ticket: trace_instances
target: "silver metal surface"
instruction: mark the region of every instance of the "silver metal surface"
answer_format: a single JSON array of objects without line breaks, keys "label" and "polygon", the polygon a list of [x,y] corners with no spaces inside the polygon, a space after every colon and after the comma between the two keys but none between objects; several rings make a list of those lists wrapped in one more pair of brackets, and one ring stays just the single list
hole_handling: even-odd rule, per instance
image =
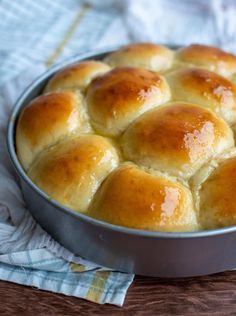
[{"label": "silver metal surface", "polygon": [[83,60],[103,58],[110,50],[95,52],[74,57],[46,72],[29,86],[17,101],[9,120],[7,135],[7,144],[10,158],[20,179],[22,190],[25,200],[32,215],[40,225],[60,243],[74,253],[94,262],[120,271],[144,275],[164,277],[181,277],[205,275],[236,268],[236,226],[214,230],[184,233],[160,233],[126,228],[99,221],[82,214],[73,211],[63,206],[51,198],[34,184],[26,174],[18,160],[15,149],[15,130],[18,116],[22,109],[32,99],[40,94],[50,77],[62,67]]}]

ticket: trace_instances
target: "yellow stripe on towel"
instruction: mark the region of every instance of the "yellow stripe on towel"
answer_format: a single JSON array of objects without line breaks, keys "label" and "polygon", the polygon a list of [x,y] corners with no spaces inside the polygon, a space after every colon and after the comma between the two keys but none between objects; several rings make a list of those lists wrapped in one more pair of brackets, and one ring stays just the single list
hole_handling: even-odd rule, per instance
[{"label": "yellow stripe on towel", "polygon": [[71,271],[74,272],[84,272],[86,269],[84,265],[80,264],[71,263],[70,266]]},{"label": "yellow stripe on towel", "polygon": [[96,303],[100,303],[102,294],[104,293],[105,286],[108,278],[109,278],[111,272],[109,271],[97,271],[95,274],[94,278],[85,298]]},{"label": "yellow stripe on towel", "polygon": [[89,9],[89,5],[88,4],[84,4],[80,9],[78,13],[70,26],[61,42],[59,44],[48,58],[46,62],[46,64],[49,68],[52,65],[59,56],[64,48],[70,40],[72,37],[78,26],[85,14],[88,10]]}]

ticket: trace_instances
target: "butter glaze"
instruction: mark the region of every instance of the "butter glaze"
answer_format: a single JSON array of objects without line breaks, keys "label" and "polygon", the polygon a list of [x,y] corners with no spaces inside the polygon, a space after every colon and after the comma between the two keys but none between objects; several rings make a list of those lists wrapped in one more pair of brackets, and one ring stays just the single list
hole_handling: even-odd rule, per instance
[{"label": "butter glaze", "polygon": [[209,70],[213,71],[223,76],[231,78],[236,72],[236,57],[232,54],[224,51],[218,48],[205,45],[197,44],[193,44],[183,48],[178,51],[175,58],[177,63],[179,62],[184,63],[187,67],[192,65],[205,68]]},{"label": "butter glaze", "polygon": [[83,115],[79,108],[79,103],[81,102],[77,95],[71,92],[56,92],[58,93],[47,94],[34,99],[22,112],[19,118],[16,135],[16,143],[18,150],[18,156],[25,169],[28,169],[35,156],[44,149],[56,143],[62,137],[71,134],[77,130],[88,130],[83,124]]},{"label": "butter glaze", "polygon": [[187,188],[178,183],[171,181],[160,176],[154,176],[132,165],[126,165],[117,169],[109,175],[96,194],[90,208],[89,214],[95,217],[117,225],[121,225],[129,227],[151,230],[166,231],[183,231],[194,230],[198,228],[195,212],[194,213],[191,197]]},{"label": "butter glaze", "polygon": [[68,90],[72,91],[80,89],[80,90],[84,90],[89,83],[90,83],[93,78],[106,72],[111,69],[108,65],[99,61],[86,61],[80,63],[69,66],[63,69],[50,79],[45,89],[45,92],[55,91]]},{"label": "butter glaze", "polygon": [[102,136],[86,134],[67,140],[56,145],[43,153],[35,162],[29,170],[29,175],[38,186],[46,191],[51,197],[56,199],[63,204],[75,210],[85,212],[94,194],[102,181],[118,164],[119,159],[116,150],[110,142]]},{"label": "butter glaze", "polygon": [[232,147],[234,143],[232,132],[226,123],[222,120],[218,118],[210,111],[190,103],[177,102],[167,104],[166,106],[158,107],[142,115],[127,129],[122,138],[122,144],[125,157],[138,163],[176,176],[189,177],[211,157],[223,151],[228,148]]},{"label": "butter glaze", "polygon": [[88,111],[91,118],[92,124],[99,132],[109,136],[117,136],[138,116],[151,108],[169,100],[170,96],[169,88],[164,78],[157,74],[140,68],[120,67],[121,68],[116,68],[105,74],[94,79],[89,86],[87,94]]},{"label": "butter glaze", "polygon": [[236,177],[236,157],[232,157],[220,162],[218,167],[215,168],[210,175],[202,185],[199,193],[200,195],[200,218],[202,223],[206,229],[217,228],[234,225],[236,224],[236,205],[235,201]]},{"label": "butter glaze", "polygon": [[119,50],[112,53],[105,58],[105,62],[106,62],[113,67],[129,66],[142,68],[155,71],[162,72],[168,69],[172,66],[174,55],[173,51],[166,47],[150,43],[137,43],[129,45],[123,47]]},{"label": "butter glaze", "polygon": [[205,69],[193,68],[184,68],[168,74],[167,76],[167,80],[172,92],[172,96],[173,100],[180,101],[193,102],[195,103],[211,109],[231,124],[236,121],[236,87],[234,83],[223,77],[215,73]]}]

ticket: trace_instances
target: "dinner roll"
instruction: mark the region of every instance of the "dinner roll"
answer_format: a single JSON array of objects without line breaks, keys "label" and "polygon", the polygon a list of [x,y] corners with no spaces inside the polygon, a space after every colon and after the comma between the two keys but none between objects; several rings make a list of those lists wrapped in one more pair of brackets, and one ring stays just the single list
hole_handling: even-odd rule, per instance
[{"label": "dinner roll", "polygon": [[26,107],[22,111],[17,124],[16,140],[17,154],[24,168],[28,169],[35,156],[42,150],[54,144],[64,137],[74,133],[77,131],[88,131],[89,129],[88,123],[86,118],[86,114],[83,109],[82,102],[79,95],[69,92],[55,92],[50,94],[42,95],[35,99]]},{"label": "dinner roll", "polygon": [[236,157],[231,157],[220,162],[220,163],[212,172],[202,185],[199,192],[200,206],[200,215],[199,217],[202,224],[205,229],[209,229],[218,228],[226,226],[236,225],[236,205],[235,201],[236,175]]},{"label": "dinner roll", "polygon": [[136,120],[125,132],[122,138],[122,145],[124,153],[126,159],[134,161],[145,166],[157,169],[175,176],[186,178],[191,176],[211,157],[222,152],[226,149],[234,146],[233,134],[230,128],[222,119],[217,117],[212,111],[193,104],[177,102],[158,107],[145,113]]},{"label": "dinner roll", "polygon": [[32,180],[53,199],[55,199],[64,205],[78,211],[85,212],[92,198],[98,187],[103,180],[117,165],[119,160],[116,150],[109,140],[101,136],[88,134],[63,141],[47,150],[42,153],[29,170],[29,175]]},{"label": "dinner roll", "polygon": [[192,45],[182,48],[176,52],[176,62],[180,66],[184,64],[191,66],[193,65],[205,68],[211,71],[213,71],[221,75],[226,77],[230,77],[236,73],[236,57],[232,54],[226,52],[218,48],[205,45],[193,44]]},{"label": "dinner roll", "polygon": [[194,68],[185,68],[172,72],[167,75],[167,80],[171,88],[173,100],[192,102],[207,107],[211,109],[226,120],[230,124],[236,122],[236,85],[227,79],[210,71],[204,69]]},{"label": "dinner roll", "polygon": [[70,90],[74,91],[79,89],[83,90],[90,82],[93,78],[106,72],[111,68],[108,65],[99,61],[95,61],[91,60],[92,61],[87,61],[76,64],[73,64],[63,69],[55,74],[49,81],[45,89],[45,92],[53,91]]},{"label": "dinner roll", "polygon": [[171,67],[173,60],[173,55],[174,57],[173,51],[163,46],[157,45],[150,43],[136,43],[121,48],[121,49],[117,50],[110,54],[105,58],[105,62],[114,67],[121,66],[128,66],[144,68],[149,70],[158,71],[163,71]]},{"label": "dinner roll", "polygon": [[89,214],[98,219],[114,224],[132,228],[166,232],[189,231],[197,230],[198,226],[190,192],[187,188],[180,184],[166,178],[162,175],[153,175],[146,172],[133,165],[124,165],[119,168],[114,170],[106,179],[95,195],[90,207]]},{"label": "dinner roll", "polygon": [[164,78],[156,73],[139,68],[122,67],[120,68],[116,68],[94,79],[89,86],[87,96],[88,110],[93,127],[99,132],[108,136],[117,136],[126,129],[127,126],[140,115],[146,111],[167,101],[170,99],[170,90]]}]

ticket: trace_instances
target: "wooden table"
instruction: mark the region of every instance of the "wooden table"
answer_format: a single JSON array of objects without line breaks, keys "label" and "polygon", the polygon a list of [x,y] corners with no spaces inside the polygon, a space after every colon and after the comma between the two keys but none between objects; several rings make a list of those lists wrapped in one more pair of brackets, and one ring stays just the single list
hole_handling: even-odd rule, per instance
[{"label": "wooden table", "polygon": [[141,277],[137,276],[129,290],[124,306],[121,308],[110,305],[98,305],[84,300],[53,293],[42,291],[32,288],[1,281],[0,284],[0,316],[25,315],[41,315],[45,316],[50,315],[74,315],[78,316],[85,315],[107,315],[111,316],[116,315],[162,315],[166,316],[171,315],[192,315],[196,316],[209,315],[215,315],[219,316],[228,315],[236,315],[236,271],[234,272],[227,272],[205,277],[169,280],[165,279]]}]

